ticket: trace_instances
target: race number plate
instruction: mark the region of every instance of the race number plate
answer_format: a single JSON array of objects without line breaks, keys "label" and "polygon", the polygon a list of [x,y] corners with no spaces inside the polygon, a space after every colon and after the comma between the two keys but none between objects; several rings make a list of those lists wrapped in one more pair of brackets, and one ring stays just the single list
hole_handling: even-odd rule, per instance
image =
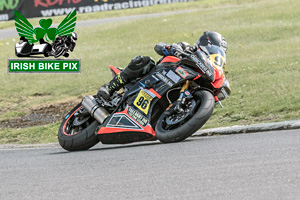
[{"label": "race number plate", "polygon": [[149,110],[150,104],[153,98],[154,97],[152,97],[144,91],[142,90],[141,90],[138,95],[134,102],[134,104],[136,107],[147,115]]}]

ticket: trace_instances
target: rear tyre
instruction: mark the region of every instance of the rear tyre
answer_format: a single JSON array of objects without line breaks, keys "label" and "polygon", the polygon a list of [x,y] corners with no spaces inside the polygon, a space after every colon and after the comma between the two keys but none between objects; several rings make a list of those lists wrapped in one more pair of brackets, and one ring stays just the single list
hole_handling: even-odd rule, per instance
[{"label": "rear tyre", "polygon": [[177,142],[181,141],[192,135],[195,132],[203,126],[210,117],[213,111],[214,107],[214,103],[215,101],[213,96],[210,92],[203,90],[197,91],[193,94],[194,98],[185,104],[187,105],[185,109],[186,113],[179,117],[174,114],[172,116],[168,116],[164,113],[160,117],[156,124],[155,131],[157,139],[164,143]]},{"label": "rear tyre", "polygon": [[98,121],[97,122],[94,118],[87,116],[80,120],[73,115],[82,107],[80,103],[67,114],[65,118],[62,122],[58,132],[58,139],[60,144],[65,150],[72,151],[86,150],[90,148],[99,142],[99,140],[96,134],[95,133],[96,128],[100,125]]}]

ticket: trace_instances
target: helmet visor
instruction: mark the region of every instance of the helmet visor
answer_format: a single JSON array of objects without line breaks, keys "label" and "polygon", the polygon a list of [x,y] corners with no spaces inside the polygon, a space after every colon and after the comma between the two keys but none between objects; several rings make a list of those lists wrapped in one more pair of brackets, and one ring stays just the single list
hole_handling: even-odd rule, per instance
[{"label": "helmet visor", "polygon": [[223,48],[216,45],[208,45],[204,46],[200,46],[201,51],[202,50],[209,55],[214,54],[218,54],[225,58],[226,60],[226,54]]},{"label": "helmet visor", "polygon": [[207,54],[208,54],[214,66],[218,68],[218,69],[222,69],[224,70],[226,66],[226,54],[223,49],[224,48],[214,45],[209,45],[205,46],[200,46],[200,49],[206,53]]}]

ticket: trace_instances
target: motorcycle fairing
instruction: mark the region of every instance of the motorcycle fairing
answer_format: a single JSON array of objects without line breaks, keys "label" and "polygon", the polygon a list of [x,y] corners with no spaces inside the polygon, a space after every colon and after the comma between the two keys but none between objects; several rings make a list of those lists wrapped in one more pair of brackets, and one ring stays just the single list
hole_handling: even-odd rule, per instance
[{"label": "motorcycle fairing", "polygon": [[217,68],[214,68],[215,74],[215,78],[214,82],[210,83],[215,87],[213,88],[220,88],[223,84],[224,83],[223,72],[222,70],[218,70]]},{"label": "motorcycle fairing", "polygon": [[170,66],[164,65],[161,67],[157,67],[155,71],[147,75],[132,86],[127,93],[123,96],[122,101],[125,101],[127,105],[125,109],[120,111],[115,113],[108,118],[98,129],[97,134],[101,142],[105,144],[127,143],[146,140],[155,139],[156,135],[150,123],[152,114],[152,110],[157,101],[162,98],[170,88],[177,87],[175,86],[183,83],[187,80],[193,79],[200,74],[182,65],[177,66],[172,63]]},{"label": "motorcycle fairing", "polygon": [[[151,88],[161,96],[162,96],[171,88],[188,80],[192,79],[199,75],[198,73],[190,69],[180,65],[179,66],[175,66],[167,68],[163,68],[158,70],[154,72],[149,76],[145,77],[144,79],[140,81],[143,85],[147,85],[144,83],[148,80],[153,83]],[[185,74],[183,76],[182,72],[183,73]]]},{"label": "motorcycle fairing", "polygon": [[152,127],[149,122],[149,119],[143,115],[140,111],[138,111],[132,107],[128,106],[124,111],[115,113],[106,120],[98,129],[97,134],[99,138],[102,143],[107,144],[127,143],[148,140],[156,137],[155,133]]},{"label": "motorcycle fairing", "polygon": [[113,66],[114,65],[109,65],[109,67],[112,73],[113,73],[113,77],[114,76],[121,72],[122,71],[118,68]]},{"label": "motorcycle fairing", "polygon": [[[133,103],[134,106],[147,115],[148,113],[151,102],[155,97],[157,97],[153,92],[156,92],[152,89],[153,93],[152,91],[142,88],[138,94]],[[158,95],[160,96],[159,93]]]},{"label": "motorcycle fairing", "polygon": [[[175,87],[179,84],[184,83],[188,79],[193,79],[200,74],[184,66],[179,65],[181,66],[164,67],[157,69],[152,73],[146,76],[135,84],[123,97],[123,101],[128,101],[128,98],[132,98],[131,102],[129,101],[128,105],[134,107],[142,112],[149,119],[151,119],[151,112],[153,104],[163,96],[170,88]],[[185,74],[184,79],[178,72],[180,68],[180,71],[184,71]],[[151,97],[148,98],[142,95],[140,95],[146,93]],[[142,107],[143,102],[145,107],[143,109]],[[145,102],[142,100],[148,100]]]},{"label": "motorcycle fairing", "polygon": [[165,57],[164,57],[160,63],[173,62],[177,62],[181,60],[177,57],[173,56],[167,56]]}]

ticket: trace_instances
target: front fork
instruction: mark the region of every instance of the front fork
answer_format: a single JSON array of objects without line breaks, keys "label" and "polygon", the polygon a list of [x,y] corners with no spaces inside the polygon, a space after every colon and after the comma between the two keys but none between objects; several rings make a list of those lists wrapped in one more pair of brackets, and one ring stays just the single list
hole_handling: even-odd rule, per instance
[{"label": "front fork", "polygon": [[169,115],[173,114],[175,112],[179,113],[183,112],[182,105],[184,105],[186,101],[192,99],[193,97],[189,91],[188,90],[189,84],[190,86],[190,82],[191,81],[187,80],[182,87],[180,91],[180,93],[179,97],[176,102],[173,103],[175,104],[170,104],[170,106],[166,109],[167,111],[167,113],[165,114]]},{"label": "front fork", "polygon": [[176,105],[174,109],[176,112],[181,113],[183,111],[182,106],[185,102],[187,100],[191,99],[193,97],[187,89],[188,89],[190,83],[188,79],[182,87],[180,91],[180,95],[177,101]]},{"label": "front fork", "polygon": [[[183,105],[184,105],[186,100],[191,100],[189,99],[193,98],[193,97],[188,90],[187,90],[190,84],[190,82],[191,81],[187,80],[182,87],[180,91],[180,95],[178,99],[174,105],[175,106],[173,110],[179,113],[183,111],[182,106]],[[214,97],[215,101],[215,106],[220,105],[221,108],[223,108],[223,106],[221,102],[218,98],[217,96]],[[167,110],[173,106],[173,104],[171,104]]]}]

